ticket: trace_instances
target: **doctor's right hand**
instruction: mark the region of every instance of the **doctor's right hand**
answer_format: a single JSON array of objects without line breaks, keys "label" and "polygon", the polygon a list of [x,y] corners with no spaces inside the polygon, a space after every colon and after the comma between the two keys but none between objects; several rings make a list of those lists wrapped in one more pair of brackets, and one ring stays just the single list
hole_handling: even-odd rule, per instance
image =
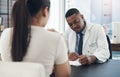
[{"label": "doctor's right hand", "polygon": [[74,52],[70,53],[69,53],[68,57],[70,61],[74,61],[78,59],[79,58],[79,54],[78,54]]}]

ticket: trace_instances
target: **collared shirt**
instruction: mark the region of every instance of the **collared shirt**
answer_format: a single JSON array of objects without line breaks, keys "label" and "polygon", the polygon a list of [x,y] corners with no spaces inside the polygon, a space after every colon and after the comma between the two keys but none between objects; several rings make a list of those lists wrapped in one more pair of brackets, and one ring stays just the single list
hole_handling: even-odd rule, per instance
[{"label": "collared shirt", "polygon": [[[78,49],[80,38],[80,36],[81,38],[80,33],[76,33],[76,43],[75,50],[78,54]],[[85,25],[85,27],[81,33],[83,34],[83,38],[84,40],[84,35],[86,31],[87,27]]]}]

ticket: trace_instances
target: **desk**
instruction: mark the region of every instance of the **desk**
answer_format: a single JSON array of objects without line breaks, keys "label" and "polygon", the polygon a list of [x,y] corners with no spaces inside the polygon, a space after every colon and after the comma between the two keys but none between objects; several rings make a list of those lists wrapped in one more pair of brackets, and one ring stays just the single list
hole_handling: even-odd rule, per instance
[{"label": "desk", "polygon": [[94,64],[86,66],[82,66],[76,67],[74,66],[70,67],[72,68],[72,72],[71,77],[120,77],[120,60],[110,60],[102,64]]},{"label": "desk", "polygon": [[114,51],[120,51],[120,43],[111,43],[111,50]]}]

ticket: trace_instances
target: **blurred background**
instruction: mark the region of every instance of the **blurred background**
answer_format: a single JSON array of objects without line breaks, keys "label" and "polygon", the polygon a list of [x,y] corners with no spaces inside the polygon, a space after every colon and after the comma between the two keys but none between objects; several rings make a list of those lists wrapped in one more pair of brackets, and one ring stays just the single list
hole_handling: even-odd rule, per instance
[{"label": "blurred background", "polygon": [[[120,59],[120,27],[120,0],[51,0],[51,1],[50,18],[46,27],[46,29],[53,28],[57,30],[58,32],[63,33],[64,33],[67,28],[68,28],[68,24],[66,23],[65,16],[66,11],[71,8],[75,8],[79,9],[79,10],[84,16],[87,22],[91,23],[100,24],[100,25],[105,27],[107,35],[108,35],[111,41],[111,43],[113,54],[113,59]],[[10,27],[11,27],[10,22],[11,10],[13,5],[15,1],[16,0],[0,0],[0,34],[5,28]]]}]

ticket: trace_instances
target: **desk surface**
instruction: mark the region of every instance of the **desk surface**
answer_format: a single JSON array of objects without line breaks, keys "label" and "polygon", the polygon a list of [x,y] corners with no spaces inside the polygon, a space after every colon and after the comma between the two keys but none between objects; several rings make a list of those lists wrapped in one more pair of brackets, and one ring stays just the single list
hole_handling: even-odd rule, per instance
[{"label": "desk surface", "polygon": [[120,53],[120,43],[111,43],[111,50],[114,51],[119,51]]},{"label": "desk surface", "polygon": [[120,60],[110,60],[102,64],[94,64],[86,66],[82,66],[76,67],[74,66],[70,67],[72,68],[72,72],[71,77],[120,77]]}]

